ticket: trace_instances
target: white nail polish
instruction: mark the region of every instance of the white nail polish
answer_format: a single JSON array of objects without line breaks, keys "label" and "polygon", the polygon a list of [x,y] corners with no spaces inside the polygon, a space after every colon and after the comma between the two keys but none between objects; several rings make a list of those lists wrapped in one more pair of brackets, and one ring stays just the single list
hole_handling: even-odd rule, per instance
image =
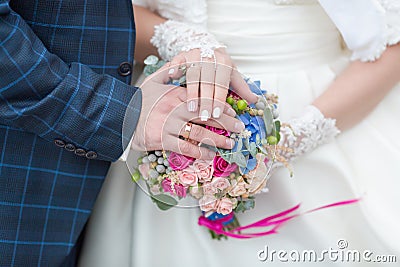
[{"label": "white nail polish", "polygon": [[235,111],[234,110],[229,108],[228,110],[227,108],[227,112],[229,116],[235,117],[237,115]]},{"label": "white nail polish", "polygon": [[218,107],[216,107],[213,112],[213,117],[215,118],[219,118],[221,114],[221,109]]},{"label": "white nail polish", "polygon": [[231,148],[234,146],[234,141],[231,139],[226,139],[226,145]]},{"label": "white nail polish", "polygon": [[240,131],[246,127],[244,126],[243,122],[236,122],[235,125],[235,129],[239,131]]},{"label": "white nail polish", "polygon": [[169,70],[168,73],[170,75],[172,75],[175,71],[175,69],[173,68]]},{"label": "white nail polish", "polygon": [[196,109],[195,101],[189,101],[188,104],[188,111],[190,112],[194,112]]},{"label": "white nail polish", "polygon": [[200,117],[201,121],[207,121],[209,117],[209,112],[207,110],[203,110],[201,113]]}]

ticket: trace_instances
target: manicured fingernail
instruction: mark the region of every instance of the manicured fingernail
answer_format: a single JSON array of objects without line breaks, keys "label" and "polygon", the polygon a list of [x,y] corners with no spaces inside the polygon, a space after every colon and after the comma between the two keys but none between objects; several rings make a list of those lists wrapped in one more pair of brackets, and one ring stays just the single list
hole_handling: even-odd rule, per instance
[{"label": "manicured fingernail", "polygon": [[207,110],[203,110],[201,113],[200,117],[201,121],[207,121],[209,117],[209,112]]},{"label": "manicured fingernail", "polygon": [[244,130],[245,126],[243,122],[236,122],[235,125],[235,129],[239,131],[240,131]]},{"label": "manicured fingernail", "polygon": [[172,75],[175,71],[174,67],[173,69],[172,67],[168,72],[169,75]]},{"label": "manicured fingernail", "polygon": [[190,112],[194,112],[196,109],[195,101],[191,100],[193,101],[189,101],[188,104],[188,111]]},{"label": "manicured fingernail", "polygon": [[236,115],[236,113],[233,109],[229,108],[226,110],[227,115],[232,116],[230,117],[235,117]]},{"label": "manicured fingernail", "polygon": [[216,107],[213,112],[213,117],[215,118],[219,118],[221,114],[221,109],[218,107]]},{"label": "manicured fingernail", "polygon": [[231,139],[226,139],[226,145],[231,148],[233,148],[235,143],[235,141]]}]

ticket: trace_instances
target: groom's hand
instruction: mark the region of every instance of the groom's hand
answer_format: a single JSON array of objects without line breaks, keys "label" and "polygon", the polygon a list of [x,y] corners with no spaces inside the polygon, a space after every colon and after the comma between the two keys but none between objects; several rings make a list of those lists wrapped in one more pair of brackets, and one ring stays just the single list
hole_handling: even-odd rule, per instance
[{"label": "groom's hand", "polygon": [[[206,122],[201,122],[200,118],[194,113],[187,111],[187,88],[165,84],[169,81],[168,64],[158,71],[146,79],[140,87],[142,90],[142,108],[141,113],[132,144],[132,148],[138,150],[166,150],[175,152],[196,158],[205,159],[211,159],[215,156],[215,152],[196,145],[198,142],[226,149],[231,149],[234,145],[234,141],[228,137],[223,136],[208,130],[204,127],[195,123],[201,123],[234,132],[240,132],[245,129],[242,122],[234,118],[236,114],[229,105],[222,102],[223,112],[218,120],[211,119]],[[202,101],[214,101],[211,99],[202,99]]]}]

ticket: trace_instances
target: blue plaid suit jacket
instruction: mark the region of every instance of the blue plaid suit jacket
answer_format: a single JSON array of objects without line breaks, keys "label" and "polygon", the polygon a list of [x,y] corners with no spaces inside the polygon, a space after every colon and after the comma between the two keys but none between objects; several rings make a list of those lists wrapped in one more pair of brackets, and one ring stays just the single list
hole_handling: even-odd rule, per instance
[{"label": "blue plaid suit jacket", "polygon": [[[88,218],[111,161],[119,158],[133,133],[141,109],[141,93],[139,89],[129,86],[135,39],[135,30],[131,0],[0,0],[0,266],[59,266],[74,245]],[[121,133],[125,112],[132,118],[132,124],[123,138]]]}]

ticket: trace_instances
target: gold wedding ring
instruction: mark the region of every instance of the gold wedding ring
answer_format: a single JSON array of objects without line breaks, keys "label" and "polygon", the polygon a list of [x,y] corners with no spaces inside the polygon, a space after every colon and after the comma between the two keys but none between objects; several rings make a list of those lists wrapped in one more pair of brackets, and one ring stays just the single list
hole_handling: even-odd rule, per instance
[{"label": "gold wedding ring", "polygon": [[192,123],[188,122],[189,123],[186,123],[183,133],[180,135],[186,140],[188,140],[190,135],[190,132],[192,128]]}]

